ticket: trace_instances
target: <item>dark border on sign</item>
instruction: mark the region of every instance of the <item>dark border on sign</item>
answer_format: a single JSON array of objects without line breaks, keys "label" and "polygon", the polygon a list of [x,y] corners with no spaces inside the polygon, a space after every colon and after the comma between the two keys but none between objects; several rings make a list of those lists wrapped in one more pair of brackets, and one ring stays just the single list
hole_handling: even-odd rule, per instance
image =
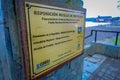
[{"label": "dark border on sign", "polygon": [[[59,9],[51,8],[40,6],[31,5],[27,3],[24,5],[27,7],[28,15],[27,13],[28,19],[29,32],[30,44],[31,55],[32,65],[32,73],[34,74],[32,78],[34,79],[32,80],[35,80],[44,76],[45,76],[51,72],[54,71],[67,63],[76,58],[83,54],[83,51],[81,52],[76,56],[72,56],[72,58],[70,57],[61,62],[60,64],[55,64],[55,65],[51,66],[48,68],[37,73],[34,72],[34,66],[33,59],[32,55],[33,57],[32,43],[31,30],[30,17],[30,9],[33,7],[42,8],[55,10],[62,11],[75,13],[78,12],[82,14],[85,14],[85,12],[78,11],[68,10]],[[39,76],[35,78],[34,75],[38,75],[39,74],[40,74],[40,75]],[[54,66],[56,65],[57,65],[58,66]],[[30,68],[31,70],[31,65]],[[42,73],[43,74],[41,74],[39,73]],[[44,72],[45,70],[46,72]],[[45,73],[43,73],[41,72],[43,72]],[[29,52],[30,54],[30,51]],[[50,69],[49,70],[49,68],[50,68]],[[46,71],[47,70],[49,71]],[[32,75],[31,74],[31,76],[32,76]]]}]

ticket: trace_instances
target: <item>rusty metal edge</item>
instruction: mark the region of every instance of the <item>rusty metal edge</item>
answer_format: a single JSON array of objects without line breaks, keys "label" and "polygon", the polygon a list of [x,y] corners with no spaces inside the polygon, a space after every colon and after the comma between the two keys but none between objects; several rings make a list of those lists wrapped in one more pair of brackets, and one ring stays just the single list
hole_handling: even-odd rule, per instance
[{"label": "rusty metal edge", "polygon": [[17,31],[19,31],[20,41],[20,48],[21,52],[20,50],[21,56],[22,62],[23,62],[22,66],[24,70],[24,74],[22,75],[24,75],[24,79],[27,80],[31,80],[30,77],[31,76],[30,71],[30,60],[29,62],[30,58],[29,60],[28,46],[27,29],[26,23],[25,10],[25,6],[24,8],[25,4],[25,1],[23,0],[16,0],[16,11],[17,15],[16,13],[17,18],[17,22],[18,26],[17,24],[19,30]]}]

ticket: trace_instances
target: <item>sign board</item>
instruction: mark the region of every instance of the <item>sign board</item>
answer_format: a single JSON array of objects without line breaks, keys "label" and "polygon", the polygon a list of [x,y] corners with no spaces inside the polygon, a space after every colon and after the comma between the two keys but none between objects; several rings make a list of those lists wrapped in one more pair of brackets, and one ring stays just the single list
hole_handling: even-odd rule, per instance
[{"label": "sign board", "polygon": [[59,66],[65,62],[70,60],[79,55],[82,54],[84,42],[84,20],[85,14],[83,11],[79,11],[62,8],[55,7],[51,6],[47,6],[45,5],[26,2],[25,11],[26,9],[26,18],[27,26],[28,40],[29,54],[30,60],[31,78],[33,79],[43,74],[44,74],[52,69],[53,69],[58,66]]}]

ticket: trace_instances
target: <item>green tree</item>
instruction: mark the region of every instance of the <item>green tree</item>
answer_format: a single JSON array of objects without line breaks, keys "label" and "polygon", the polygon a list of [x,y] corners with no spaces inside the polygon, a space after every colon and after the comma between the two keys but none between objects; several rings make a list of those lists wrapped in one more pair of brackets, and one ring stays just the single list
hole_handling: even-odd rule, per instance
[{"label": "green tree", "polygon": [[66,0],[67,5],[68,4],[72,4],[72,1],[70,0]]},{"label": "green tree", "polygon": [[118,3],[117,8],[120,9],[120,0],[118,0],[117,3]]}]

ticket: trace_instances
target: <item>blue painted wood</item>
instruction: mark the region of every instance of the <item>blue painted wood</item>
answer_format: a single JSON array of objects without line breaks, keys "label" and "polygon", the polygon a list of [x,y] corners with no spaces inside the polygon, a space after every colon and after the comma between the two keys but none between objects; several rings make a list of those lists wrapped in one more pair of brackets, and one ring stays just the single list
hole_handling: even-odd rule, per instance
[{"label": "blue painted wood", "polygon": [[[10,70],[8,56],[8,52],[6,46],[5,38],[4,25],[1,24],[0,27],[0,80],[12,80]],[[0,16],[0,18],[1,18],[1,17]]]},{"label": "blue painted wood", "polygon": [[0,11],[1,15],[0,17],[1,19],[0,24],[1,22],[0,27],[0,54],[0,76],[2,73],[1,79],[0,80],[23,80],[23,74],[24,76],[22,64],[24,63],[20,62],[23,60],[21,60],[20,51],[19,40],[18,31],[16,23],[17,23],[16,20],[15,14],[13,1],[11,0],[2,0],[0,1],[1,3],[1,7]]}]

